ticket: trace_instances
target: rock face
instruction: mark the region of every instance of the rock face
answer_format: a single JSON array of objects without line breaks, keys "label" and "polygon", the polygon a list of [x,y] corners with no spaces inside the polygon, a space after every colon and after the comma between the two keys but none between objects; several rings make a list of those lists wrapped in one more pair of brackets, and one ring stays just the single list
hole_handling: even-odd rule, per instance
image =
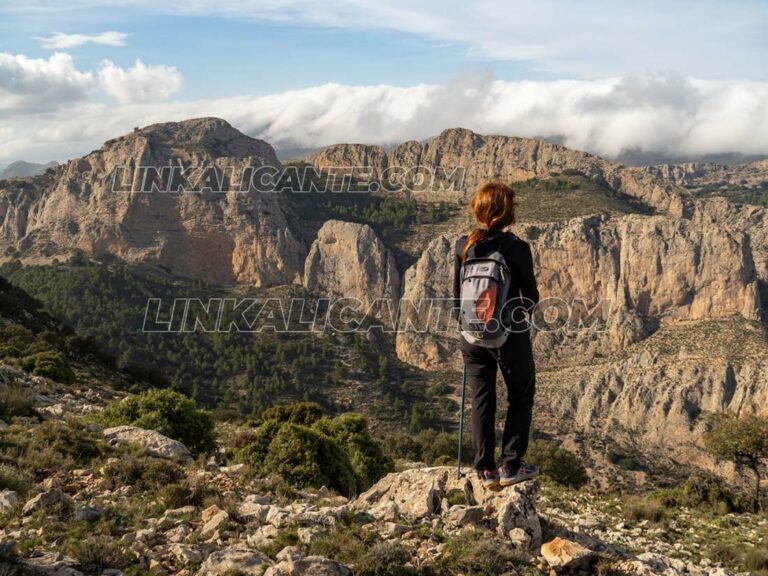
[{"label": "rock face", "polygon": [[768,181],[768,160],[760,160],[752,162],[732,165],[701,162],[674,164],[666,164],[646,167],[646,171],[655,177],[665,179],[679,186],[692,187],[698,187],[728,184],[736,186],[758,186]]},{"label": "rock face", "polygon": [[174,460],[186,464],[192,462],[192,457],[188,449],[182,443],[167,437],[154,430],[148,430],[133,426],[124,425],[105,429],[102,434],[109,440],[134,444],[144,447],[151,456]]},{"label": "rock face", "polygon": [[[537,279],[542,297],[541,315],[549,308],[559,310],[563,302],[573,311],[574,302],[581,300],[589,311],[602,304],[613,311],[608,317],[605,331],[576,331],[569,335],[562,324],[553,324],[557,331],[541,330],[536,337],[536,349],[551,362],[616,352],[646,336],[663,320],[698,320],[738,316],[754,320],[760,317],[759,280],[751,253],[745,250],[750,240],[744,233],[711,226],[699,221],[657,216],[628,215],[620,217],[596,216],[555,223],[526,226],[516,231],[532,245]],[[418,261],[405,275],[403,299],[416,307],[426,298],[452,299],[452,262],[456,236],[444,237],[432,241]],[[442,333],[405,331],[406,322],[417,316],[410,306],[403,306],[396,350],[402,360],[425,369],[441,369],[455,358],[455,329]],[[537,327],[546,328],[540,321]]]},{"label": "rock face", "polygon": [[[389,474],[356,499],[354,506],[371,514],[374,518],[395,521],[402,519],[412,522],[441,516],[454,525],[461,519],[488,526],[494,529],[502,536],[517,544],[524,542],[526,546],[536,547],[541,544],[541,529],[535,503],[538,486],[535,482],[527,482],[496,492],[488,492],[470,470],[465,477],[457,479],[455,467],[416,468]],[[449,495],[458,495],[466,504],[449,505]],[[516,529],[522,529],[528,537],[521,539]]]},{"label": "rock face", "polygon": [[[438,237],[430,243],[417,262],[407,270],[404,276],[403,290],[396,341],[396,349],[398,357],[407,363],[429,370],[440,370],[452,365],[460,370],[460,361],[456,352],[458,335],[455,325],[447,316],[452,308],[453,265],[455,248],[459,235]],[[424,330],[425,327],[434,326],[434,320],[438,313],[442,321],[438,324],[442,330]]]},{"label": "rock face", "polygon": [[328,147],[307,157],[306,161],[321,170],[331,172],[335,169],[341,168],[343,173],[347,172],[346,168],[355,168],[358,176],[366,176],[373,179],[379,179],[382,175],[387,166],[387,155],[382,147],[360,144],[336,144]]},{"label": "rock face", "polygon": [[304,286],[312,292],[334,298],[354,298],[362,302],[364,309],[368,309],[376,299],[385,299],[391,302],[393,313],[396,309],[400,283],[394,257],[378,238],[369,226],[336,220],[329,220],[319,230],[317,239],[313,242],[304,266]]},{"label": "rock face", "polygon": [[[6,181],[0,187],[0,255],[20,251],[26,259],[66,258],[75,249],[99,257],[109,253],[124,260],[161,266],[173,273],[223,283],[247,283],[259,286],[294,282],[299,274],[304,250],[288,226],[289,217],[280,194],[256,192],[236,192],[247,188],[249,168],[281,166],[269,144],[245,136],[225,122],[211,117],[186,121],[153,125],[105,143],[101,148],[80,159],[73,160],[27,182]],[[139,167],[160,168],[181,165],[191,187],[201,189],[206,177],[224,191],[182,192],[117,192],[113,189],[149,189],[138,184],[146,174]],[[224,178],[221,187],[216,180]]]},{"label": "rock face", "polygon": [[736,319],[718,321],[692,322],[664,327],[620,356],[596,361],[588,365],[563,368],[552,366],[540,370],[536,409],[543,420],[549,421],[556,431],[566,434],[574,429],[585,435],[610,438],[612,442],[644,452],[646,446],[654,446],[654,456],[714,469],[714,462],[701,447],[708,413],[727,412],[735,414],[761,413],[768,404],[768,350],[760,324]]}]

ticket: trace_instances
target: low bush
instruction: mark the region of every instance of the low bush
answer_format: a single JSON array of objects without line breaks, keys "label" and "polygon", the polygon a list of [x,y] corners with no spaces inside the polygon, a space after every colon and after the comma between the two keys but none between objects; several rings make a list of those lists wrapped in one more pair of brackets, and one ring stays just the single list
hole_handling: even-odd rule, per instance
[{"label": "low bush", "polygon": [[623,510],[625,518],[629,521],[634,522],[640,522],[646,520],[655,523],[659,523],[663,521],[666,515],[664,506],[659,502],[655,500],[633,498],[629,500],[625,505]]},{"label": "low bush", "polygon": [[18,416],[22,417],[34,415],[34,395],[32,391],[15,382],[12,382],[0,392],[0,418],[7,420]]},{"label": "low bush", "polygon": [[526,458],[530,462],[539,466],[543,475],[562,485],[575,488],[585,485],[588,481],[588,476],[584,465],[578,456],[560,446],[556,442],[539,439],[535,439],[530,442]]},{"label": "low bush", "polygon": [[25,494],[33,481],[25,472],[14,465],[4,463],[0,465],[0,490],[12,490],[21,494]]},{"label": "low bush", "polygon": [[514,568],[526,562],[507,548],[494,541],[492,535],[483,530],[465,530],[445,543],[444,553],[437,561],[435,567],[437,574],[471,574],[475,576],[489,576],[518,571]]},{"label": "low bush", "polygon": [[[414,434],[396,434],[388,437],[384,443],[386,452],[391,458],[423,462],[429,465],[453,464],[457,455],[457,440],[458,434],[440,431],[432,429],[427,429]],[[473,459],[473,451],[469,434],[465,434],[462,445],[462,462],[469,465]]]},{"label": "low bush", "polygon": [[62,353],[54,350],[47,350],[32,354],[21,359],[21,365],[24,370],[31,372],[36,375],[48,378],[57,382],[66,383],[74,382],[75,376],[66,359]]},{"label": "low bush", "polygon": [[383,452],[382,447],[370,436],[366,419],[356,414],[346,414],[333,418],[323,416],[319,406],[311,403],[301,403],[294,405],[278,405],[267,410],[260,416],[261,424],[256,428],[241,434],[236,438],[234,452],[236,460],[246,463],[258,474],[264,476],[275,472],[294,487],[319,487],[324,485],[346,495],[354,494],[367,488],[392,469],[392,462]]},{"label": "low bush", "polygon": [[88,573],[99,573],[106,568],[117,569],[123,569],[133,565],[136,559],[134,555],[127,549],[108,536],[102,535],[89,536],[85,539],[72,545],[70,551],[84,570]]},{"label": "low bush", "polygon": [[19,466],[35,474],[55,469],[86,465],[104,453],[106,445],[101,436],[87,428],[81,421],[74,419],[65,420],[49,420],[29,430],[22,429],[6,431],[8,444],[4,456],[17,458]]},{"label": "low bush", "polygon": [[410,559],[410,552],[398,541],[381,541],[373,545],[361,556],[356,564],[356,573],[360,576],[412,576],[418,574],[415,569],[405,565]]},{"label": "low bush", "polygon": [[181,442],[194,453],[200,453],[212,450],[215,446],[213,419],[208,411],[199,409],[193,400],[176,391],[164,389],[155,389],[133,396],[128,397],[111,405],[94,418],[104,426],[131,425],[154,430]]},{"label": "low bush", "polygon": [[127,455],[105,466],[104,476],[110,488],[129,485],[140,491],[155,493],[164,488],[183,481],[186,476],[183,468],[178,465],[168,461],[130,455]]},{"label": "low bush", "polygon": [[348,456],[336,442],[325,434],[311,428],[289,422],[281,426],[270,444],[269,450],[263,466],[266,471],[277,473],[292,485],[300,487],[319,487],[324,485],[349,496],[357,492],[358,482]]},{"label": "low bush", "polygon": [[389,458],[384,455],[382,448],[370,435],[366,419],[358,414],[347,413],[334,418],[325,417],[317,421],[313,427],[335,440],[347,454],[357,479],[358,487],[367,488],[393,469],[393,464]]}]

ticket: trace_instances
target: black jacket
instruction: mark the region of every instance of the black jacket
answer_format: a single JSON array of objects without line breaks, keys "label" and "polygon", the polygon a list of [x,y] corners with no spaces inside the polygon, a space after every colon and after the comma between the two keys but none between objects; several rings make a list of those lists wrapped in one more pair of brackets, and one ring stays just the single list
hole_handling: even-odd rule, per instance
[{"label": "black jacket", "polygon": [[[482,257],[498,250],[504,257],[511,274],[511,282],[509,298],[522,297],[530,314],[530,312],[539,300],[539,296],[534,273],[532,254],[529,244],[510,232],[498,232],[474,244],[470,249],[469,257]],[[454,257],[454,285],[453,290],[456,309],[460,304],[461,268],[464,248],[466,244],[467,236],[463,236],[458,240]]]}]

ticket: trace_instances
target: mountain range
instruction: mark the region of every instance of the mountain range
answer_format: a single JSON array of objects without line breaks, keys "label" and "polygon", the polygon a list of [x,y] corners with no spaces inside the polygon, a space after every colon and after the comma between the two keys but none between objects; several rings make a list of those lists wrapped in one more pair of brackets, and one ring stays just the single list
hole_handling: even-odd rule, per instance
[{"label": "mountain range", "polygon": [[[479,182],[493,178],[512,182],[519,194],[521,223],[512,230],[532,244],[537,275],[543,297],[582,302],[588,311],[608,301],[612,310],[601,330],[540,331],[534,335],[539,377],[536,426],[540,431],[566,440],[599,468],[619,452],[680,466],[716,467],[700,446],[708,413],[724,411],[739,414],[762,412],[768,404],[768,372],[765,322],[768,297],[768,164],[765,160],[731,165],[708,163],[628,167],[542,140],[477,134],[463,128],[448,129],[427,142],[408,141],[390,149],[360,144],[337,144],[282,165],[270,144],[244,135],[219,118],[206,118],[149,126],[106,142],[100,149],[35,176],[0,181],[0,253],[3,262],[28,267],[47,266],[79,256],[100,263],[118,261],[145,271],[234,291],[296,287],[315,297],[355,296],[367,303],[383,298],[393,300],[450,297],[454,239],[471,228],[465,202]],[[365,167],[370,179],[382,179],[390,169],[421,167],[445,174],[462,167],[465,176],[458,191],[410,194],[404,189],[352,199],[348,193],[242,193],[228,180],[225,193],[125,193],[112,190],[116,170],[136,171],[139,166],[225,167],[237,170],[312,166],[326,175],[329,169]],[[455,393],[458,362],[454,334],[401,332],[384,338],[383,353],[391,346],[391,358],[427,387],[438,381],[450,381],[449,398]],[[409,320],[405,311],[396,320],[401,327]],[[335,401],[345,402],[342,388]]]}]

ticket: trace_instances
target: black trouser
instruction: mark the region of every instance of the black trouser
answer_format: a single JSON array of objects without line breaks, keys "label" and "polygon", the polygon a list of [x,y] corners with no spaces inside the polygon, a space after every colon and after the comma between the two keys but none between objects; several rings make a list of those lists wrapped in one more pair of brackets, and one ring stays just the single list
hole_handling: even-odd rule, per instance
[{"label": "black trouser", "polygon": [[507,389],[508,405],[502,437],[502,463],[515,472],[527,450],[535,390],[535,369],[529,332],[510,334],[504,345],[498,349],[490,349],[471,345],[460,337],[460,347],[466,366],[467,380],[470,386],[472,413],[471,417],[473,446],[475,454],[474,465],[477,470],[494,469],[496,465],[494,453],[496,442],[495,428],[496,404],[496,383],[497,365],[499,366]]}]

